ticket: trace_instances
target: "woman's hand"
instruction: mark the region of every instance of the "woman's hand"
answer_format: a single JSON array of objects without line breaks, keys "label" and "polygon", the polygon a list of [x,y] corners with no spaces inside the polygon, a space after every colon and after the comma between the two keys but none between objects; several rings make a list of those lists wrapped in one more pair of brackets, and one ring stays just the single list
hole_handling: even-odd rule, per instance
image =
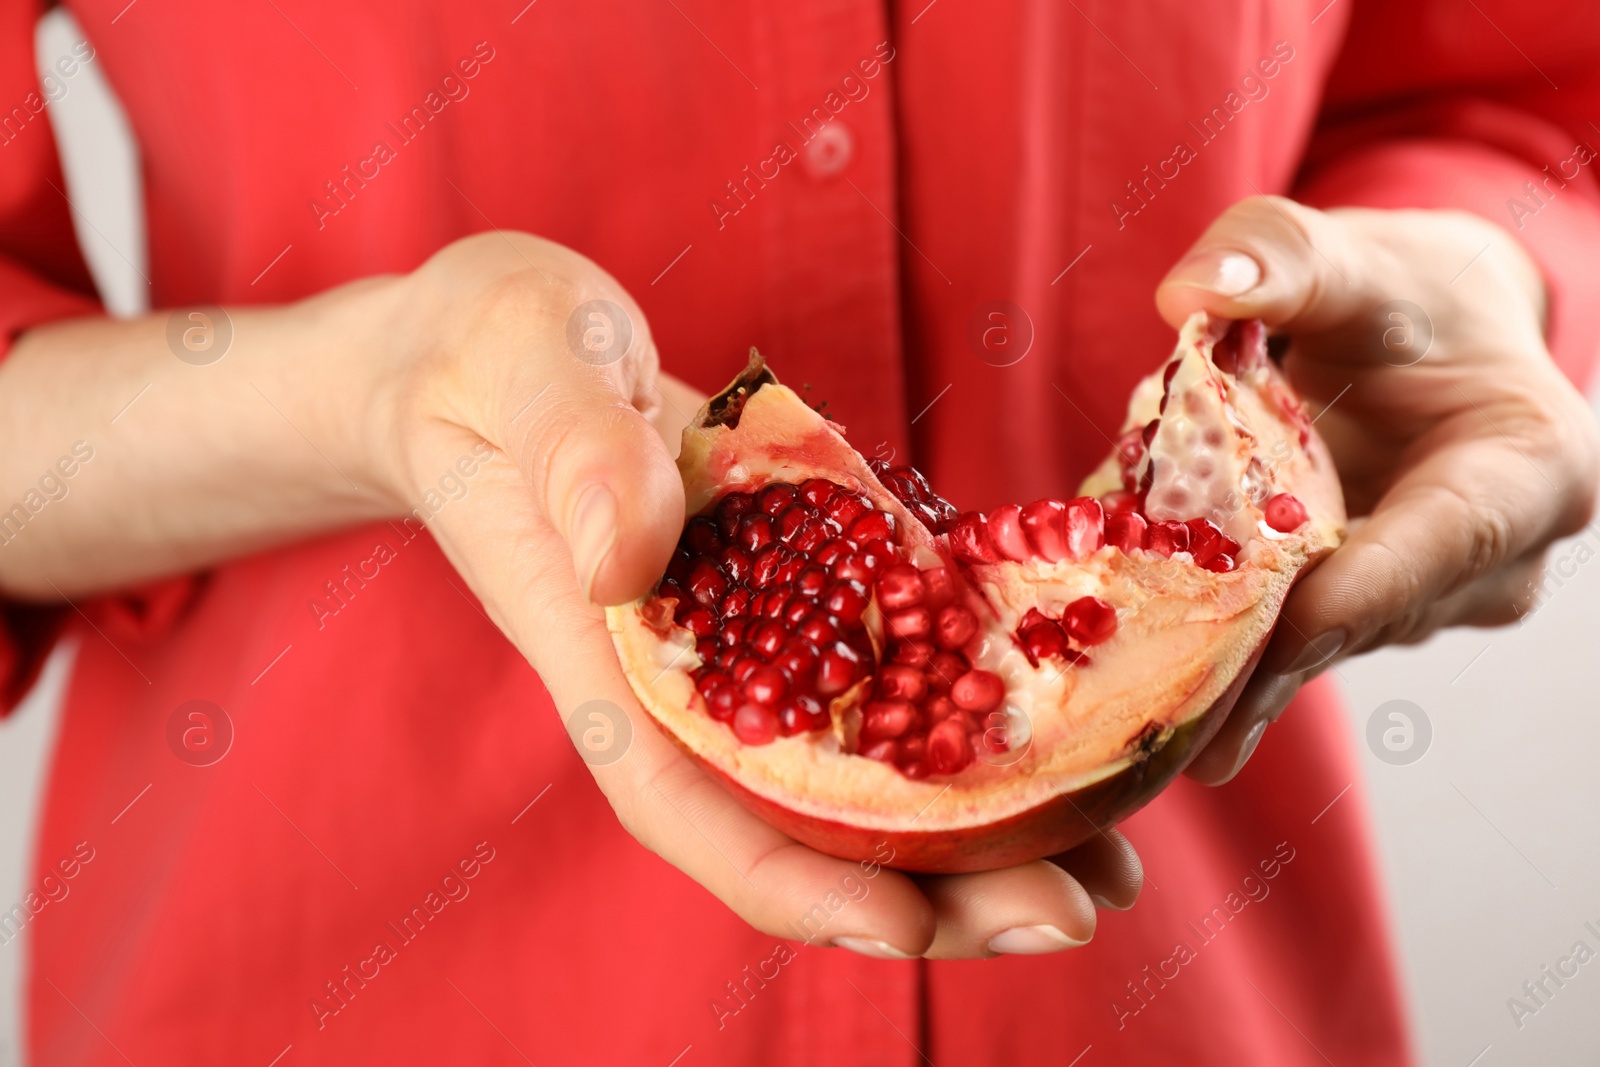
[{"label": "woman's hand", "polygon": [[[405,280],[396,338],[409,338],[387,417],[388,476],[397,500],[412,501],[459,457],[484,440],[505,455],[476,476],[469,493],[430,520],[433,534],[493,618],[536,668],[563,715],[597,698],[619,708],[632,722],[630,746],[622,758],[590,768],[624,826],[645,845],[710,890],[752,926],[778,937],[795,937],[795,925],[848,877],[862,883],[862,866],[823,855],[786,837],[741,806],[651,724],[620,670],[599,604],[622,603],[646,592],[662,574],[685,521],[681,481],[672,460],[681,429],[704,398],[658,372],[658,359],[644,315],[624,290],[598,267],[565,249],[522,235],[493,235],[458,242]],[[1143,876],[1127,840],[1111,832],[1067,857],[984,874],[914,878],[888,870],[874,873],[869,892],[830,920],[818,939],[871,955],[959,957],[1058,950],[1089,939],[1095,926],[1094,899],[1122,908],[1132,904]],[[567,327],[575,308],[594,300],[609,301],[627,320],[594,325],[631,335],[631,344],[598,356],[573,348]]]},{"label": "woman's hand", "polygon": [[1235,775],[1301,684],[1339,658],[1386,644],[1418,642],[1442,626],[1506,624],[1529,611],[1549,544],[1582,528],[1594,512],[1599,444],[1588,405],[1553,363],[1543,341],[1544,289],[1536,267],[1510,234],[1475,216],[1446,211],[1314,210],[1279,197],[1242,200],[1220,217],[1160,285],[1156,301],[1163,317],[1175,326],[1196,309],[1232,318],[1258,317],[1291,340],[1282,366],[1307,401],[1336,460],[1353,522],[1348,542],[1295,586],[1259,666],[1225,726],[1188,771],[1199,780],[1217,785]]}]

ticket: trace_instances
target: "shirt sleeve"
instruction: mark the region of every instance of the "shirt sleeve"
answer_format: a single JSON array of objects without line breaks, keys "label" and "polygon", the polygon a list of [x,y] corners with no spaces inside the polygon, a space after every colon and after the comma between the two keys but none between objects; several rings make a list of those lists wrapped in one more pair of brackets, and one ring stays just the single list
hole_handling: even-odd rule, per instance
[{"label": "shirt sleeve", "polygon": [[[76,239],[48,110],[50,104],[35,74],[34,31],[43,7],[32,0],[0,5],[0,100],[11,109],[0,115],[0,360],[8,355],[17,336],[28,328],[57,319],[98,313],[102,310]],[[61,629],[67,609],[0,601],[0,715],[10,711],[31,687]],[[0,553],[20,530],[12,505],[26,509],[25,503],[0,501]]]},{"label": "shirt sleeve", "polygon": [[1452,208],[1476,213],[1518,237],[1541,269],[1548,291],[1547,343],[1561,369],[1581,386],[1588,381],[1600,346],[1600,181],[1595,174],[1600,133],[1588,117],[1600,117],[1600,65],[1592,61],[1600,35],[1600,5],[1527,0],[1519,4],[1463,4],[1438,0],[1353,0],[1343,49],[1329,75],[1322,110],[1294,193],[1298,199],[1317,206]]}]

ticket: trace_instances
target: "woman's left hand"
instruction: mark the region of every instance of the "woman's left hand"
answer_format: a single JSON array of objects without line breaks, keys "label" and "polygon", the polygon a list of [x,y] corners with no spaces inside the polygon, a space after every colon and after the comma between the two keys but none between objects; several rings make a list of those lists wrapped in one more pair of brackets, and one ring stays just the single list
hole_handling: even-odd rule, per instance
[{"label": "woman's left hand", "polygon": [[1174,327],[1196,309],[1231,318],[1263,318],[1272,332],[1290,337],[1283,370],[1308,403],[1337,463],[1353,523],[1346,543],[1297,583],[1285,604],[1277,629],[1229,720],[1187,772],[1200,781],[1219,785],[1235,775],[1301,685],[1338,658],[1392,643],[1412,643],[1450,625],[1494,626],[1512,622],[1530,610],[1549,544],[1584,527],[1594,512],[1600,440],[1589,406],[1553,362],[1542,337],[1546,295],[1538,269],[1509,233],[1475,216],[1447,211],[1340,209],[1323,212],[1278,197],[1255,197],[1236,204],[1218,219],[1160,285],[1156,304]]}]

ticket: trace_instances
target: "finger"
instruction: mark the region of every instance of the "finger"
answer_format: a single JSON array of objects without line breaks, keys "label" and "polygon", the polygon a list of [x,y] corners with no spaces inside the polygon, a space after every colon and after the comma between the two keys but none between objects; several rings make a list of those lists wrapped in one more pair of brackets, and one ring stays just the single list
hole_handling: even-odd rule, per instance
[{"label": "finger", "polygon": [[[775,936],[845,947],[895,959],[920,955],[934,937],[934,912],[917,886],[904,875],[877,866],[836,859],[799,845],[744,808],[665,737],[638,703],[618,663],[601,610],[585,600],[565,562],[565,542],[529,505],[520,473],[502,459],[481,473],[472,493],[436,516],[440,543],[484,599],[486,608],[529,658],[563,716],[592,701],[607,701],[606,711],[626,719],[627,746],[619,758],[589,759],[591,772],[626,829],[644,845],[710,891],[750,925]],[[480,482],[492,474],[504,479],[500,484]]]},{"label": "finger", "polygon": [[1097,907],[1125,911],[1135,903],[1142,888],[1143,876],[1142,863],[1131,842],[1117,830],[1108,828],[1076,848],[1047,859],[1071,874],[1085,890]]},{"label": "finger", "polygon": [[1532,549],[1566,526],[1570,500],[1528,469],[1529,462],[1556,471],[1561,465],[1556,456],[1538,454],[1552,446],[1530,439],[1518,444],[1498,435],[1455,441],[1419,458],[1380,501],[1369,520],[1357,527],[1343,546],[1297,584],[1286,601],[1277,630],[1262,660],[1262,670],[1284,674],[1300,672],[1339,651],[1355,651],[1381,643],[1412,640],[1438,623],[1437,603]]},{"label": "finger", "polygon": [[1279,197],[1256,196],[1238,202],[1221,214],[1160,284],[1155,295],[1159,312],[1176,328],[1192,313],[1201,310],[1226,318],[1261,318],[1272,328],[1318,330],[1340,325],[1382,302],[1372,282],[1377,271],[1339,218]]},{"label": "finger", "polygon": [[1091,940],[1096,926],[1095,906],[1083,886],[1059,866],[1043,859],[1019,866],[988,872],[924,877],[921,884],[937,918],[937,933],[924,955],[933,959],[984,958],[1002,954],[1042,955],[1080,946]]},{"label": "finger", "polygon": [[1216,786],[1224,784],[1237,775],[1253,754],[1269,725],[1276,721],[1301,687],[1306,675],[1297,673],[1285,675],[1258,671],[1248,681],[1223,725],[1185,770],[1186,775],[1202,784]]}]

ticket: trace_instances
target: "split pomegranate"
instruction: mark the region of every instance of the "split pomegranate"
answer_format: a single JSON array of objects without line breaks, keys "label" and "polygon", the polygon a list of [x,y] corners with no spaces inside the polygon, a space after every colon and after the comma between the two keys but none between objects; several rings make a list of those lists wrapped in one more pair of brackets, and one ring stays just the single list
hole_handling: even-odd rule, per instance
[{"label": "split pomegranate", "polygon": [[1260,323],[1211,322],[1199,314],[1185,325],[1172,359],[1135,389],[1126,426],[1111,454],[1074,497],[960,513],[916,469],[866,460],[849,447],[842,431],[778,383],[758,355],[728,389],[711,399],[685,434],[679,462],[691,515],[666,574],[653,593],[608,615],[621,661],[642,704],[665,731],[757,812],[795,838],[835,855],[864,859],[889,842],[901,868],[931,871],[981,870],[1055,854],[1137,809],[1170,781],[1219,726],[1258,655],[1294,576],[1342,538],[1343,507],[1332,463],[1299,402],[1268,357]]}]

